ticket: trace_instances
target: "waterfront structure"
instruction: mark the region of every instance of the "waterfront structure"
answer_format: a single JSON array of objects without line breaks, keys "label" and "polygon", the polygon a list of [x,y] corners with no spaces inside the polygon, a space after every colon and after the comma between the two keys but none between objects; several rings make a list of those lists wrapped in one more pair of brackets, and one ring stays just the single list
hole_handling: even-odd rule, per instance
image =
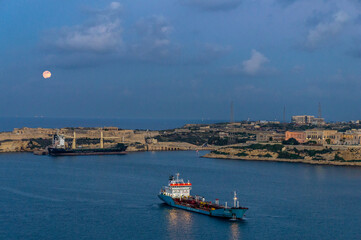
[{"label": "waterfront structure", "polygon": [[285,139],[286,141],[292,138],[296,139],[299,143],[305,143],[306,141],[306,133],[302,131],[286,131],[285,134]]}]

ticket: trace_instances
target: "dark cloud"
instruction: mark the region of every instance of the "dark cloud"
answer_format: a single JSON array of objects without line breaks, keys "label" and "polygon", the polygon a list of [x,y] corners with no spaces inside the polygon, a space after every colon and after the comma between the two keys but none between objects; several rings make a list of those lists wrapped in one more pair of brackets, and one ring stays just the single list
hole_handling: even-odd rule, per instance
[{"label": "dark cloud", "polygon": [[237,8],[242,2],[242,0],[179,0],[181,4],[196,7],[202,10],[211,11],[228,11]]}]

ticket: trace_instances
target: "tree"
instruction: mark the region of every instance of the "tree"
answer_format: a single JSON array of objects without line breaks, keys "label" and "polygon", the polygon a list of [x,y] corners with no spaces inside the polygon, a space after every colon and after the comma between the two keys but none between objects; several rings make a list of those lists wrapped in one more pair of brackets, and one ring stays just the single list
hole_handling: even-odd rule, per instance
[{"label": "tree", "polygon": [[285,145],[299,145],[299,143],[295,138],[291,138],[287,140],[284,140],[282,143]]}]

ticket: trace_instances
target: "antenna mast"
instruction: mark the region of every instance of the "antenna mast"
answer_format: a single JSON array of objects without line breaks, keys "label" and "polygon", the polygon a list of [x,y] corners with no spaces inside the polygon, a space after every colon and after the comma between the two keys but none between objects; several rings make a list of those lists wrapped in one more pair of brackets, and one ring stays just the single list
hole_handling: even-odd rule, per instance
[{"label": "antenna mast", "polygon": [[230,123],[233,123],[234,121],[234,105],[233,101],[231,101],[230,112]]},{"label": "antenna mast", "polygon": [[322,118],[322,112],[321,108],[321,104],[319,101],[318,110],[318,118]]},{"label": "antenna mast", "polygon": [[285,117],[286,113],[286,108],[284,105],[283,114],[283,123],[286,123]]}]

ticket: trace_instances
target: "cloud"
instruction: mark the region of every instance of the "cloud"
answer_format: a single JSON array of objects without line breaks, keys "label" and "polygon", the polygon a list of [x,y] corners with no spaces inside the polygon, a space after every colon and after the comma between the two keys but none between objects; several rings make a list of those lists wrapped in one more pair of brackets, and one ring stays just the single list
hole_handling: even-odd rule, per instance
[{"label": "cloud", "polygon": [[209,11],[228,11],[237,8],[242,2],[242,0],[179,0],[181,4],[195,7],[202,10]]},{"label": "cloud", "polygon": [[345,24],[349,21],[350,17],[346,12],[340,11],[338,12],[332,16],[331,20],[327,22],[322,22],[318,23],[315,27],[309,30],[306,41],[306,47],[310,48],[314,48],[316,47],[321,43],[329,38],[338,34],[342,31]]},{"label": "cloud", "polygon": [[91,52],[102,52],[117,51],[121,47],[123,43],[122,38],[122,30],[120,26],[120,21],[116,21],[108,22],[102,22],[85,26],[78,26],[70,28],[63,28],[58,34],[57,38],[53,44],[57,49],[62,50],[68,51]]},{"label": "cloud", "polygon": [[170,41],[170,35],[173,30],[172,25],[168,22],[166,18],[162,16],[158,16],[154,15],[154,16],[143,18],[138,21],[135,25],[135,27],[137,34],[137,41],[129,46],[128,53],[129,57],[141,60],[148,61],[159,61],[163,59],[171,57],[177,50],[177,46]]},{"label": "cloud", "polygon": [[130,25],[125,39],[121,18],[123,10],[122,5],[117,2],[113,2],[103,9],[86,8],[85,11],[89,16],[89,20],[77,25],[51,30],[51,34],[44,34],[42,41],[42,48],[45,55],[44,61],[50,65],[57,64],[59,67],[72,68],[96,66],[96,65],[115,61],[132,63],[137,62],[186,65],[193,64],[207,64],[229,52],[230,47],[213,44],[203,44],[197,50],[193,51],[183,49],[183,46],[172,41],[171,36],[174,28],[165,16],[155,15],[142,18]]},{"label": "cloud", "polygon": [[251,55],[250,59],[243,61],[242,64],[226,68],[226,71],[231,74],[252,76],[256,76],[263,75],[273,72],[274,70],[265,67],[265,64],[269,61],[267,57],[266,57],[261,53],[256,50],[252,49]]},{"label": "cloud", "polygon": [[250,59],[243,61],[242,65],[243,67],[243,72],[244,72],[249,75],[255,75],[259,73],[263,70],[263,65],[269,61],[264,55],[259,52],[255,50],[252,50],[251,57]]},{"label": "cloud", "polygon": [[120,51],[123,45],[121,21],[120,22],[119,13],[121,6],[119,2],[113,2],[105,9],[93,10],[94,15],[92,16],[92,20],[80,25],[69,27],[64,27],[59,30],[52,31],[52,34],[46,34],[43,40],[48,50],[62,52],[64,53],[69,52],[73,53],[78,52],[82,52],[87,54],[92,53],[109,53],[117,51]]}]

